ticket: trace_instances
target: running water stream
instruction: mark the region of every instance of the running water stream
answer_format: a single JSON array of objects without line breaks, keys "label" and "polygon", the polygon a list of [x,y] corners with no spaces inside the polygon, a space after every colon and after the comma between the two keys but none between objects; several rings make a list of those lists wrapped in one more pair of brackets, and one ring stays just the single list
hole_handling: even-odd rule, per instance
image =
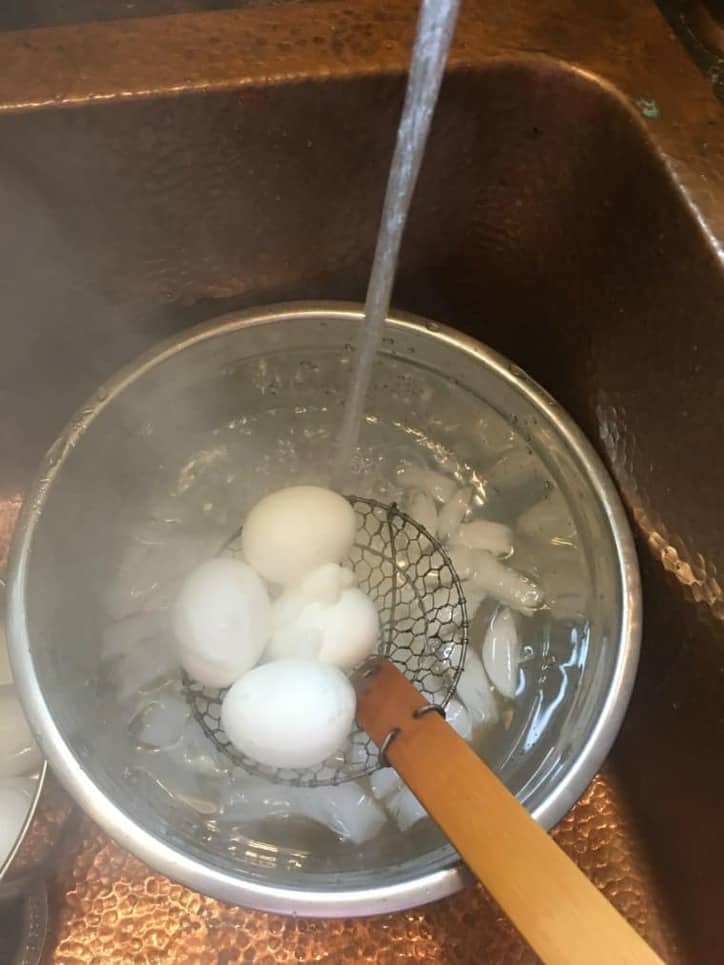
[{"label": "running water stream", "polygon": [[402,237],[424,152],[458,12],[460,0],[422,0],[406,95],[389,175],[365,305],[365,319],[356,348],[354,368],[333,463],[333,484],[340,489],[357,444],[373,367],[389,309]]}]

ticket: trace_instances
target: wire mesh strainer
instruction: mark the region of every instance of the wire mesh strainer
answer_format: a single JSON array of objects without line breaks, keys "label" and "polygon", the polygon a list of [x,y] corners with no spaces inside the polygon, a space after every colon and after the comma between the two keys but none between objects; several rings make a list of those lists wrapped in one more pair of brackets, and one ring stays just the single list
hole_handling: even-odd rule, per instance
[{"label": "wire mesh strainer", "polygon": [[[468,638],[468,620],[461,583],[446,552],[428,531],[394,504],[388,505],[367,497],[348,496],[357,518],[356,540],[346,564],[354,571],[358,585],[376,604],[380,619],[380,638],[378,653],[392,661],[431,704],[444,708],[455,689],[463,666]],[[355,728],[345,746],[319,766],[301,769],[282,769],[267,767],[239,752],[228,740],[221,724],[221,704],[228,689],[207,688],[184,676],[185,692],[196,720],[213,745],[239,767],[278,782],[306,786],[337,784],[369,774],[379,767],[379,752],[374,742],[360,728]],[[240,530],[222,549],[223,555],[240,556]]]}]

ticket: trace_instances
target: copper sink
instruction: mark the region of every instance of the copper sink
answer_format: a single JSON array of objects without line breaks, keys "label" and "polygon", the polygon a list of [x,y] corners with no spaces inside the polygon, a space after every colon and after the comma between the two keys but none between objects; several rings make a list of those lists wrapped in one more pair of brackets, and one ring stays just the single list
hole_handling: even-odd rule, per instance
[{"label": "copper sink", "polygon": [[[724,959],[721,804],[724,787],[724,589],[723,443],[724,379],[724,128],[720,105],[649,0],[525,3],[466,0],[405,244],[395,304],[461,327],[515,359],[567,406],[603,454],[623,494],[638,536],[644,578],[646,623],[641,670],[628,718],[608,764],[556,833],[558,840],[669,962],[718,963]],[[288,298],[362,298],[416,12],[413,0],[311,0],[300,3],[0,33],[0,309],[3,321],[0,361],[0,491],[3,545],[33,467],[70,412],[114,369],[162,336],[227,309]],[[302,922],[225,907],[156,876],[82,820],[60,862],[51,886],[55,914],[49,954],[53,961],[391,961],[394,956],[430,962],[529,961],[533,957],[480,888],[415,912],[363,921]]]}]

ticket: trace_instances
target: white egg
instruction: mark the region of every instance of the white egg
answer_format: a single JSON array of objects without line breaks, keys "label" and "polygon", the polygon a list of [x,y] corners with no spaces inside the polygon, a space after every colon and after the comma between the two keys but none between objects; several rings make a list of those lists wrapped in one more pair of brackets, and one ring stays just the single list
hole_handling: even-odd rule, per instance
[{"label": "white egg", "polygon": [[13,849],[22,830],[35,794],[36,785],[34,780],[27,779],[12,778],[0,782],[0,869]]},{"label": "white egg", "polygon": [[259,576],[244,562],[228,558],[215,558],[204,563],[191,574],[182,587],[173,611],[173,626],[180,662],[189,675],[203,685],[213,687],[228,687],[258,661],[267,643],[271,630],[271,606],[267,590]]},{"label": "white egg", "polygon": [[282,622],[274,624],[271,638],[265,652],[265,657],[269,660],[277,660],[298,657],[317,659],[322,645],[324,629],[324,615],[328,608],[318,603],[302,602],[300,607],[292,614],[291,601],[285,601],[284,615],[289,617]]},{"label": "white egg", "polygon": [[312,660],[286,659],[258,666],[246,674],[231,687],[222,704],[221,722],[228,738],[238,750],[262,764],[279,768],[303,768],[318,765],[344,744],[353,726],[356,703],[354,689],[343,673],[335,667]]},{"label": "white egg", "polygon": [[265,497],[254,506],[246,518],[242,533],[242,550],[245,559],[259,574],[272,583],[287,585],[297,582],[313,569],[327,563],[339,563],[347,556],[354,542],[356,523],[354,511],[346,499],[333,491],[315,486],[298,486],[280,490]]},{"label": "white egg", "polygon": [[15,777],[35,770],[42,762],[42,756],[36,744],[20,704],[12,688],[8,686],[0,687],[0,778]]},{"label": "white egg", "polygon": [[317,658],[325,663],[331,663],[343,669],[350,670],[377,650],[380,632],[378,611],[374,603],[361,590],[352,588],[343,592],[338,603],[327,610],[322,645]]},{"label": "white egg", "polygon": [[353,570],[335,563],[327,563],[313,570],[305,576],[299,585],[300,592],[311,602],[318,602],[329,605],[337,602],[343,590],[352,587],[355,581]]},{"label": "white egg", "polygon": [[316,602],[309,603],[296,613],[293,618],[275,626],[267,651],[267,656],[275,660],[295,656],[315,658],[325,663],[330,663],[349,671],[377,650],[379,635],[379,616],[374,604],[360,589],[352,588],[342,591],[337,602],[331,606]]},{"label": "white egg", "polygon": [[355,581],[354,573],[349,569],[334,563],[327,563],[313,570],[299,583],[286,589],[272,605],[272,623],[274,631],[297,619],[306,606],[311,603],[329,605],[337,603],[343,590],[352,587]]}]

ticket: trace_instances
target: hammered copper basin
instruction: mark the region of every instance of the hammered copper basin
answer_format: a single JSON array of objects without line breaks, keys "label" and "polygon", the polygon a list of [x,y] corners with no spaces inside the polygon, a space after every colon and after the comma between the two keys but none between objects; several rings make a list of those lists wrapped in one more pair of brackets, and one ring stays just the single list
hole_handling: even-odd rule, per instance
[{"label": "hammered copper basin", "polygon": [[[603,455],[621,491],[639,541],[646,617],[638,682],[621,736],[590,792],[557,831],[558,838],[669,961],[721,962],[722,773],[721,574],[724,560],[721,363],[724,308],[721,109],[648,0],[615,6],[603,1],[496,4],[473,0],[465,6],[403,252],[395,305],[453,325],[511,357],[561,401]],[[3,35],[3,106],[13,110],[0,118],[0,305],[2,316],[0,437],[3,499],[16,497],[67,418],[114,370],[160,338],[223,311],[289,298],[362,298],[402,90],[401,74],[414,22],[410,4],[326,1],[270,10],[232,12]],[[300,955],[402,953],[411,932],[430,961],[475,960],[484,943],[494,960],[526,955],[478,892],[410,918],[383,919],[359,930],[324,928],[299,940]],[[69,901],[62,910],[62,946],[100,956],[103,939]],[[111,861],[106,841],[87,835],[77,866],[61,882],[61,891],[89,888],[103,906],[101,886],[88,885],[84,861]],[[240,931],[259,955],[268,954],[268,920],[214,907],[214,913]],[[193,926],[205,911],[173,912],[162,946],[182,958]],[[145,871],[113,851],[115,872],[145,909]],[[293,926],[274,921],[283,936]]]}]

